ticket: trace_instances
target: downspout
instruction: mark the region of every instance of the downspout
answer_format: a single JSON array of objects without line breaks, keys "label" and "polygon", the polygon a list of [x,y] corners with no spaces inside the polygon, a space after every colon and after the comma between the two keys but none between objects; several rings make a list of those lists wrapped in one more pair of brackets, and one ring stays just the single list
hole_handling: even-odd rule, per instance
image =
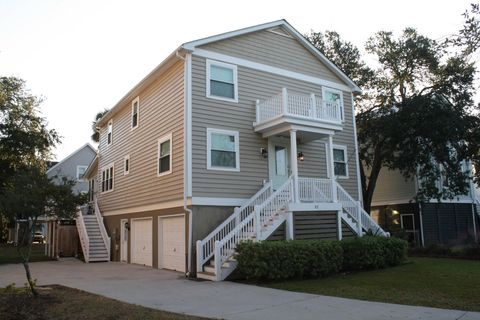
[{"label": "downspout", "polygon": [[190,98],[190,55],[186,58],[180,54],[178,49],[175,54],[179,58],[184,61],[184,187],[183,206],[184,212],[188,213],[188,238],[187,261],[187,271],[184,275],[188,278],[190,278],[192,273],[192,244],[193,232],[192,223],[193,219],[192,214],[193,214],[192,210],[188,208],[188,185],[189,177],[188,173],[189,155],[189,147],[188,142],[189,130],[189,120],[187,115],[189,114]]},{"label": "downspout", "polygon": [[425,247],[424,238],[423,222],[422,209],[422,204],[420,203],[418,203],[419,213],[420,226],[421,234],[421,243],[422,247]]}]

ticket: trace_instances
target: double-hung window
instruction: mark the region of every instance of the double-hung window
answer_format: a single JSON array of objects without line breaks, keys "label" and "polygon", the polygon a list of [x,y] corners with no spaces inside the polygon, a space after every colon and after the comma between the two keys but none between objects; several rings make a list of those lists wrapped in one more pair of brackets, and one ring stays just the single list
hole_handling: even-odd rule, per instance
[{"label": "double-hung window", "polygon": [[140,108],[139,101],[139,96],[132,101],[131,121],[131,128],[133,129],[137,127],[139,122],[139,106]]},{"label": "double-hung window", "polygon": [[170,134],[158,140],[158,162],[157,175],[162,176],[168,174],[172,172],[172,134]]},{"label": "double-hung window", "polygon": [[206,84],[207,90],[207,97],[212,98],[228,101],[238,102],[238,95],[237,72],[237,66],[220,62],[209,60],[207,60],[207,86]]},{"label": "double-hung window", "polygon": [[108,123],[107,128],[107,144],[110,145],[112,143],[113,139],[113,122],[111,119]]},{"label": "double-hung window", "polygon": [[114,165],[112,164],[103,169],[102,172],[102,184],[101,188],[102,192],[105,192],[112,191],[114,187]]},{"label": "double-hung window", "polygon": [[79,165],[78,167],[77,165],[76,172],[76,180],[80,181],[81,180],[82,180],[85,173],[87,169],[87,166],[83,166]]},{"label": "double-hung window", "polygon": [[330,88],[324,87],[322,89],[322,98],[327,108],[335,108],[338,112],[337,118],[339,117],[341,121],[344,121],[345,117],[344,118],[343,96],[342,91]]},{"label": "double-hung window", "polygon": [[240,171],[239,154],[239,133],[236,131],[232,131],[207,128],[207,169],[214,170]]},{"label": "double-hung window", "polygon": [[348,178],[348,173],[347,154],[347,150],[346,146],[335,146],[334,145],[333,150],[334,172],[335,176],[343,178]]}]

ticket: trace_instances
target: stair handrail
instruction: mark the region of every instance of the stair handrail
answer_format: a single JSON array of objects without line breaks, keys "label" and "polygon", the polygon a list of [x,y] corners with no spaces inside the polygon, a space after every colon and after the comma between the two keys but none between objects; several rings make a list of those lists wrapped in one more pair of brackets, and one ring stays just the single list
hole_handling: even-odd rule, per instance
[{"label": "stair handrail", "polygon": [[95,205],[94,209],[94,213],[99,226],[100,232],[107,251],[108,259],[109,261],[111,256],[111,254],[110,256],[111,250],[111,238],[109,237],[104,224],[104,219],[102,215],[101,217],[101,213],[98,204],[96,197],[94,200],[94,205]]},{"label": "stair handrail", "polygon": [[82,211],[82,207],[79,207],[77,211],[76,221],[76,225],[79,236],[80,241],[82,248],[84,259],[87,264],[89,261],[89,239],[88,235],[84,221]]},{"label": "stair handrail", "polygon": [[[362,228],[366,230],[371,230],[375,234],[387,237],[389,234],[383,230],[363,208],[359,202],[353,199],[347,191],[343,189],[337,181],[336,183],[337,187],[338,201],[341,203],[344,210],[349,216],[353,220]],[[362,230],[357,230],[361,234]]]},{"label": "stair handrail", "polygon": [[[256,206],[253,213],[249,215],[242,221],[228,234],[222,239],[215,242],[215,246],[214,250],[215,254],[215,264],[216,276],[218,280],[221,267],[229,258],[233,256],[236,247],[240,242],[252,239],[254,234],[257,236],[257,240],[260,240],[258,230],[259,223],[261,223],[258,218],[259,214],[264,213],[272,213],[268,209],[270,205],[272,205],[277,208],[284,205],[293,199],[293,174],[281,187],[274,192],[262,203]],[[284,199],[284,192],[288,192],[287,197]]]},{"label": "stair handrail", "polygon": [[294,191],[294,184],[293,175],[291,175],[283,185],[278,189],[263,203],[255,207],[256,220],[255,223],[257,236],[257,240],[264,240],[261,236],[261,230],[264,225],[277,214],[278,211],[285,207],[289,203],[293,201]]},{"label": "stair handrail", "polygon": [[200,271],[205,263],[213,257],[215,252],[215,242],[223,239],[227,235],[244,220],[252,214],[254,210],[254,206],[264,202],[270,195],[273,191],[271,181],[268,181],[261,189],[239,208],[235,208],[233,213],[221,224],[206,236],[203,240],[199,240],[196,242],[197,266],[197,271]]}]

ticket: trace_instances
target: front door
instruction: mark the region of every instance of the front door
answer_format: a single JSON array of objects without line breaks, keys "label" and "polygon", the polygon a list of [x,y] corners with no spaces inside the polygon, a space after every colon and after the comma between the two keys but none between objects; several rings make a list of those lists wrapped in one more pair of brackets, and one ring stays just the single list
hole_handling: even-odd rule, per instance
[{"label": "front door", "polygon": [[289,152],[289,148],[288,144],[289,143],[271,140],[269,142],[269,175],[272,182],[275,190],[284,184],[288,178],[290,169]]}]

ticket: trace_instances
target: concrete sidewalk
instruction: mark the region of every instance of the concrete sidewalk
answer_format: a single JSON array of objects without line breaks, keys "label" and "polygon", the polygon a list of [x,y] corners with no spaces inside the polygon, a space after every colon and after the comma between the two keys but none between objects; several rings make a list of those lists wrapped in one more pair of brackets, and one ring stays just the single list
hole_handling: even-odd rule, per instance
[{"label": "concrete sidewalk", "polygon": [[[229,282],[190,281],[179,273],[120,263],[93,263],[87,264],[75,259],[65,259],[60,261],[31,263],[32,275],[38,279],[38,284],[60,284],[98,294],[111,298],[148,307],[174,312],[221,319],[332,319],[347,320],[400,319],[467,320],[480,319],[480,313],[380,303],[291,292]],[[15,281],[18,287],[25,282],[23,265],[0,265],[0,288]]]}]

